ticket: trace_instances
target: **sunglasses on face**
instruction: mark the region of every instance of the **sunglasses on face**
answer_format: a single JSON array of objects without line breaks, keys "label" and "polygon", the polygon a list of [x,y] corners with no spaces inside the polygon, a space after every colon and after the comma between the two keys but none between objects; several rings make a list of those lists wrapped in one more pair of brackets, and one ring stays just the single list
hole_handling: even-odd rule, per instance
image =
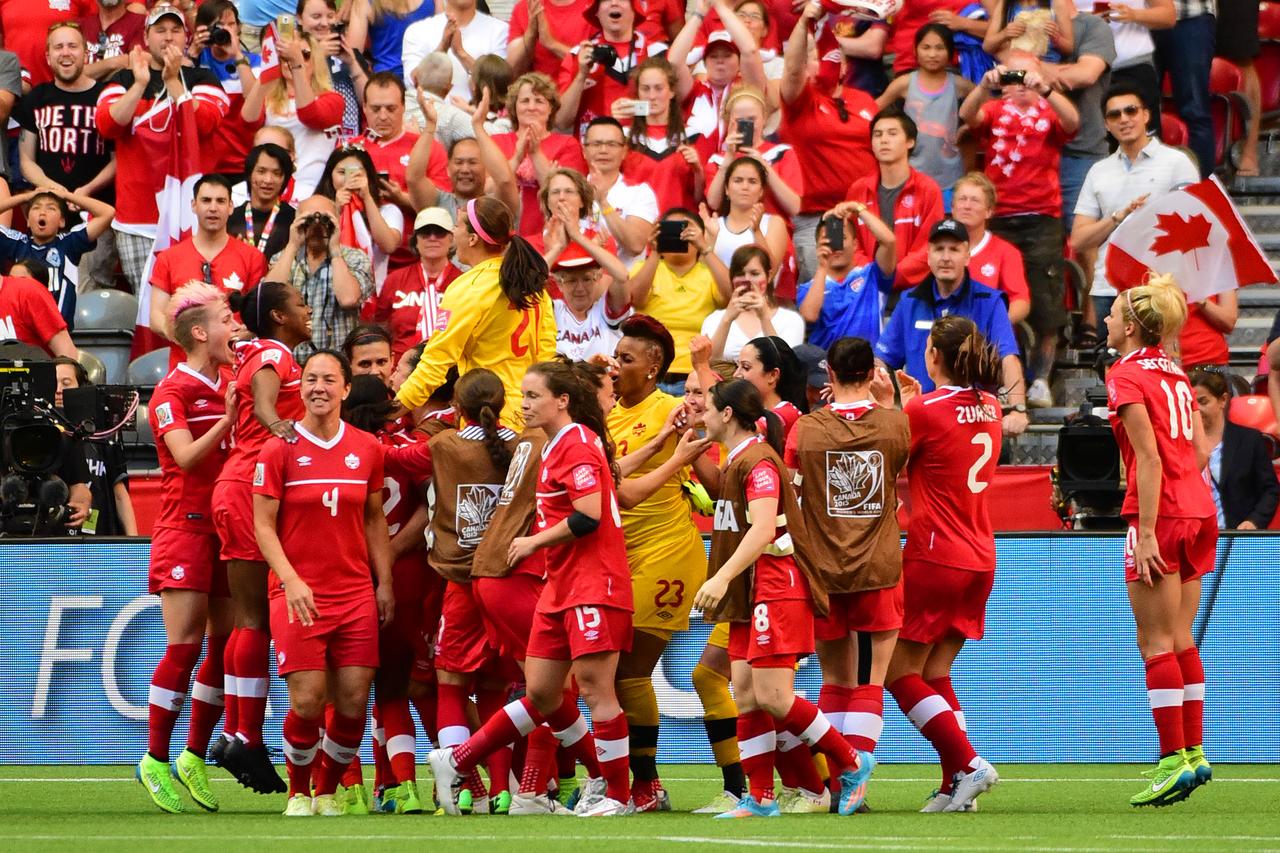
[{"label": "sunglasses on face", "polygon": [[1127,105],[1121,108],[1112,109],[1105,111],[1105,119],[1112,121],[1118,119],[1122,116],[1130,117],[1134,117],[1141,111],[1141,107],[1134,105]]}]

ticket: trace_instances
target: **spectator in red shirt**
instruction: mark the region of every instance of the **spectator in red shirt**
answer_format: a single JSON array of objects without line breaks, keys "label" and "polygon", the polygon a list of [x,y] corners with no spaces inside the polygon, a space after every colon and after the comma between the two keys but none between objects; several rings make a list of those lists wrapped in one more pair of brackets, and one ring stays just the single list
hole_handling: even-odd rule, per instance
[{"label": "spectator in red shirt", "polygon": [[[846,198],[874,208],[881,220],[894,229],[896,240],[896,259],[895,289],[904,289],[915,285],[929,274],[927,238],[932,225],[945,217],[941,191],[934,179],[910,166],[909,159],[917,140],[918,130],[914,121],[898,106],[890,106],[880,111],[871,122],[872,149],[879,166],[878,172],[856,180],[848,189]],[[856,227],[858,248],[854,263],[860,266],[875,258],[876,240],[870,229],[859,219]]]},{"label": "spectator in red shirt", "polygon": [[448,315],[440,310],[440,302],[448,285],[462,273],[450,260],[453,238],[454,219],[447,210],[433,206],[420,212],[415,219],[412,244],[420,262],[390,272],[379,291],[373,316],[374,321],[387,327],[391,332],[393,360],[397,362],[403,353],[444,327]]},{"label": "spectator in red shirt", "polygon": [[96,12],[79,17],[78,23],[88,45],[89,59],[85,72],[96,80],[102,80],[128,68],[128,56],[134,47],[145,47],[146,15],[128,8],[125,0],[98,0]]},{"label": "spectator in red shirt", "polygon": [[[733,85],[739,81],[764,90],[768,84],[759,48],[751,33],[724,0],[698,0],[697,9],[673,41],[667,57],[677,71],[677,94],[683,106],[687,130],[705,137],[712,148],[718,147],[725,131],[723,104]],[[713,6],[723,25],[706,36],[702,58],[707,73],[700,79],[694,77],[688,61],[701,25]]]},{"label": "spectator in red shirt", "polygon": [[876,112],[875,102],[868,93],[844,85],[847,74],[847,58],[838,50],[832,58],[820,57],[816,69],[809,61],[809,42],[814,22],[826,12],[817,0],[811,0],[788,38],[784,50],[784,71],[781,87],[784,138],[794,147],[802,169],[804,189],[800,214],[793,219],[798,281],[812,280],[816,267],[816,228],[822,215],[844,199],[850,175],[868,174],[876,171],[870,145],[870,123]]},{"label": "spectator in red shirt", "polygon": [[[376,72],[370,76],[364,90],[364,110],[367,132],[361,143],[368,152],[379,173],[386,173],[387,179],[382,189],[383,195],[399,206],[410,217],[416,212],[408,193],[408,169],[410,152],[420,135],[405,127],[406,88],[402,78],[390,72]],[[426,172],[428,177],[441,189],[448,188],[447,153],[443,146],[433,139]]]},{"label": "spectator in red shirt", "polygon": [[1022,255],[1015,246],[987,230],[987,224],[996,207],[996,190],[990,179],[980,172],[971,172],[956,181],[953,189],[952,216],[968,229],[970,249],[969,272],[974,280],[1000,291],[1006,296],[1010,324],[1020,323],[1030,313],[1031,297],[1026,278]]},{"label": "spectator in red shirt", "polygon": [[959,114],[979,140],[986,155],[986,173],[997,189],[996,215],[990,222],[991,230],[1013,243],[1022,253],[1032,299],[1029,321],[1038,339],[1037,351],[1028,355],[1033,381],[1027,392],[1028,406],[1041,407],[1053,405],[1048,380],[1067,315],[1064,304],[1063,243],[1059,165],[1061,148],[1079,126],[1079,114],[1068,97],[1052,89],[1039,74],[1039,61],[1028,54],[1013,54],[1006,65],[998,65],[989,71],[964,101]]},{"label": "spectator in red shirt", "polygon": [[664,57],[645,60],[635,74],[637,100],[615,102],[613,117],[623,124],[630,123],[628,142],[631,150],[621,169],[629,182],[646,182],[654,191],[661,211],[676,207],[695,209],[705,195],[705,140],[695,134],[686,133],[683,123],[683,115],[676,97],[677,72]]},{"label": "spectator in red shirt", "polygon": [[519,0],[512,9],[510,20],[507,60],[517,75],[532,70],[554,78],[566,54],[591,34],[594,25],[584,16],[591,4],[586,0]]},{"label": "spectator in red shirt", "polygon": [[1234,330],[1238,316],[1238,298],[1236,290],[1229,290],[1205,300],[1188,304],[1188,316],[1179,335],[1180,362],[1185,372],[1196,366],[1224,366],[1229,363],[1230,351],[1226,336]]},{"label": "spectator in red shirt", "polygon": [[[192,208],[198,222],[192,234],[158,255],[151,274],[150,323],[152,331],[168,339],[170,334],[167,309],[170,297],[180,287],[192,281],[202,281],[225,291],[249,292],[267,273],[266,259],[258,250],[228,233],[227,224],[232,210],[231,185],[225,177],[215,174],[202,176],[195,184]],[[171,341],[171,367],[183,359],[181,347]]]},{"label": "spectator in red shirt", "polygon": [[0,277],[0,340],[14,340],[43,349],[49,355],[76,358],[78,354],[67,329],[67,325],[47,288],[48,268],[39,259],[31,258],[14,266],[11,276]]}]

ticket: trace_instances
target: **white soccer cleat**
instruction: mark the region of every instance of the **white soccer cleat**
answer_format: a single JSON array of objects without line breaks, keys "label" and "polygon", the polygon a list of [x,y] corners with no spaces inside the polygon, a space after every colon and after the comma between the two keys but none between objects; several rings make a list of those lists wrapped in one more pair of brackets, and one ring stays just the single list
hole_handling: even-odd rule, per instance
[{"label": "white soccer cleat", "polygon": [[512,797],[510,808],[508,814],[512,816],[543,815],[568,816],[575,814],[557,800],[545,795],[526,793],[514,793]]},{"label": "white soccer cleat", "polygon": [[460,816],[461,812],[457,804],[457,795],[462,779],[453,762],[453,748],[433,749],[428,755],[428,761],[433,773],[437,801],[447,814]]},{"label": "white soccer cleat", "polygon": [[581,817],[598,817],[617,816],[627,814],[633,807],[611,798],[605,796],[592,806],[576,813]]},{"label": "white soccer cleat", "polygon": [[728,791],[722,791],[716,798],[707,805],[692,811],[691,814],[720,814],[731,810],[737,806],[740,798]]},{"label": "white soccer cleat", "polygon": [[313,798],[313,813],[318,816],[327,817],[343,816],[347,813],[344,804],[340,803],[334,795],[319,795]]},{"label": "white soccer cleat", "polygon": [[811,793],[799,787],[785,805],[779,804],[781,813],[788,814],[826,814],[830,812],[831,798],[830,790],[824,790],[819,794]]},{"label": "white soccer cleat", "polygon": [[283,813],[284,816],[293,817],[313,816],[315,814],[313,801],[311,797],[304,794],[297,794],[289,798],[285,809]]},{"label": "white soccer cleat", "polygon": [[951,795],[935,791],[931,797],[926,802],[920,813],[942,813],[951,802]]},{"label": "white soccer cleat", "polygon": [[580,794],[578,800],[573,809],[574,814],[581,814],[586,810],[594,807],[607,796],[607,783],[603,777],[593,778],[589,777],[580,783]]},{"label": "white soccer cleat", "polygon": [[994,787],[1000,781],[995,767],[981,757],[977,757],[974,762],[977,767],[959,776],[953,789],[950,802],[943,810],[947,812],[964,811],[978,796]]}]

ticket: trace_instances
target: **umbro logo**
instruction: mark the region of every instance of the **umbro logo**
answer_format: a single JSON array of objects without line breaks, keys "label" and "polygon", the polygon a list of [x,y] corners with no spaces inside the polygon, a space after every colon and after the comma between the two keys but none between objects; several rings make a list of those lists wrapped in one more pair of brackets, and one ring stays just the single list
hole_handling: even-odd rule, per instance
[{"label": "umbro logo", "polygon": [[301,456],[296,459],[298,467],[309,467],[312,461],[311,457],[307,456]]}]

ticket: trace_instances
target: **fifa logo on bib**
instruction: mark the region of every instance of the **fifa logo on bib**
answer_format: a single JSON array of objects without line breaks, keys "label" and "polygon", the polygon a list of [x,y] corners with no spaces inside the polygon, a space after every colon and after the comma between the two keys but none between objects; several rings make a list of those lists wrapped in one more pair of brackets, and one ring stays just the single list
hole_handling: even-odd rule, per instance
[{"label": "fifa logo on bib", "polygon": [[826,476],[827,512],[830,517],[841,518],[864,518],[881,516],[883,510],[884,460],[881,451],[826,451]]},{"label": "fifa logo on bib", "polygon": [[713,528],[718,531],[739,532],[740,528],[737,521],[732,502],[724,499],[716,500]]}]

